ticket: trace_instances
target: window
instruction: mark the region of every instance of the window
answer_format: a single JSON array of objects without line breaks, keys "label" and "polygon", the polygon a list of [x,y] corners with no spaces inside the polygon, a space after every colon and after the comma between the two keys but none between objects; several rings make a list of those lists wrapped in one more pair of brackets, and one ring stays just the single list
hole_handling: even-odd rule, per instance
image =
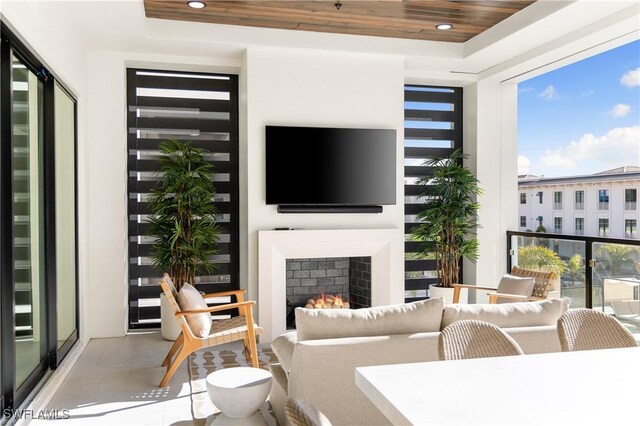
[{"label": "window", "polygon": [[555,217],[554,220],[554,233],[561,234],[562,232],[562,218],[560,217]]},{"label": "window", "polygon": [[526,216],[520,216],[520,227],[526,228],[527,224]]},{"label": "window", "polygon": [[520,193],[520,204],[526,204],[527,197],[526,193]]},{"label": "window", "polygon": [[584,218],[575,218],[575,234],[578,235],[584,235]]},{"label": "window", "polygon": [[607,190],[599,190],[598,193],[598,199],[599,201],[598,210],[608,210],[609,208],[609,191]]},{"label": "window", "polygon": [[424,243],[411,240],[410,233],[419,223],[415,217],[421,208],[420,187],[416,183],[419,179],[428,175],[428,169],[421,166],[427,158],[434,156],[445,157],[457,149],[462,149],[462,88],[405,85],[404,90],[405,99],[404,108],[405,119],[404,166],[405,206],[405,298],[407,302],[426,298],[429,285],[436,282],[436,264],[433,258],[422,254]]},{"label": "window", "polygon": [[562,192],[557,191],[555,192],[554,193],[554,209],[557,210],[562,210]]},{"label": "window", "polygon": [[637,189],[625,189],[625,210],[630,210],[635,211],[637,208]]},{"label": "window", "polygon": [[636,238],[637,236],[637,221],[634,219],[626,219],[625,222],[625,238]]},{"label": "window", "polygon": [[543,226],[543,216],[539,216],[535,219],[538,221],[539,226]]},{"label": "window", "polygon": [[535,195],[539,197],[539,204],[542,204],[543,202],[543,193],[544,192],[540,191]]},{"label": "window", "polygon": [[578,190],[580,191],[575,191],[575,202],[574,209],[577,210],[584,210],[584,190]]},{"label": "window", "polygon": [[609,236],[609,219],[605,218],[601,218],[599,219],[598,234],[600,236],[605,237]]},{"label": "window", "polygon": [[145,200],[157,181],[159,144],[168,139],[190,140],[193,146],[207,150],[207,155],[216,170],[215,183],[216,195],[213,201],[218,212],[216,220],[221,230],[218,251],[214,258],[218,267],[209,275],[196,277],[196,288],[207,293],[239,289],[239,214],[238,159],[238,76],[227,75],[159,71],[154,70],[127,69],[128,106],[128,196],[129,262],[129,328],[158,327],[160,320],[159,296],[161,292],[159,281],[163,272],[152,265],[149,255],[153,240],[145,235],[147,218],[150,213]]}]

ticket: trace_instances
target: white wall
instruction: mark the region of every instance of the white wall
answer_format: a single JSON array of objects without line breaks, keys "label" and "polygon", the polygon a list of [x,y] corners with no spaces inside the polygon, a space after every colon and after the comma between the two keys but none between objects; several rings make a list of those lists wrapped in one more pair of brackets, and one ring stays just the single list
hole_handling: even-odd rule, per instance
[{"label": "white wall", "polygon": [[[251,298],[257,297],[257,231],[283,227],[312,229],[389,228],[402,229],[404,224],[403,211],[403,108],[404,62],[399,56],[353,54],[286,49],[251,48],[246,53],[247,133],[240,151],[247,151],[247,169],[241,179],[241,187],[248,187],[247,202],[248,217],[247,221],[248,243],[246,258],[241,260],[241,265],[248,265],[247,287]],[[265,204],[265,164],[264,139],[265,125],[290,125],[377,128],[397,129],[396,167],[397,177],[397,204],[384,207],[382,214],[278,214],[275,206]],[[397,285],[403,285],[399,275]]]},{"label": "white wall", "polygon": [[469,262],[464,263],[464,282],[482,285],[496,285],[499,279],[506,271],[506,231],[517,229],[516,217],[517,209],[517,105],[517,84],[487,79],[465,87],[463,95],[463,151],[471,157],[465,162],[475,173],[484,194],[477,198],[480,205],[478,216],[481,226],[476,234],[480,243],[478,262],[474,265]]}]

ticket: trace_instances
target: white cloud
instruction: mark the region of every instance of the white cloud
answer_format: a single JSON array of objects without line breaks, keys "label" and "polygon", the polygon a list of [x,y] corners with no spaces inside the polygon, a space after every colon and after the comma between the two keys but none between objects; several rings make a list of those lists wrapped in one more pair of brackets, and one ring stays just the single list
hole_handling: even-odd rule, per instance
[{"label": "white cloud", "polygon": [[517,159],[518,163],[517,162],[518,168],[518,175],[524,175],[529,174],[529,171],[530,161],[527,157],[523,155],[519,155]]},{"label": "white cloud", "polygon": [[585,134],[577,141],[573,141],[562,147],[545,151],[541,158],[541,167],[547,176],[554,176],[572,174],[584,174],[593,173],[628,165],[640,165],[640,126],[613,128],[603,136],[596,136],[592,134]]},{"label": "white cloud", "polygon": [[622,76],[620,80],[620,84],[632,88],[630,87],[640,86],[640,67],[629,71]]},{"label": "white cloud", "polygon": [[594,90],[589,90],[582,92],[581,95],[582,98],[586,98],[592,96],[594,94]]},{"label": "white cloud", "polygon": [[557,90],[551,85],[550,85],[546,87],[544,91],[538,94],[538,97],[547,100],[552,100],[558,98]]},{"label": "white cloud", "polygon": [[523,87],[519,89],[519,93],[525,93],[533,91],[535,89],[532,87]]},{"label": "white cloud", "polygon": [[627,115],[631,110],[631,109],[630,105],[624,104],[617,104],[607,113],[610,115],[614,117],[623,117]]}]

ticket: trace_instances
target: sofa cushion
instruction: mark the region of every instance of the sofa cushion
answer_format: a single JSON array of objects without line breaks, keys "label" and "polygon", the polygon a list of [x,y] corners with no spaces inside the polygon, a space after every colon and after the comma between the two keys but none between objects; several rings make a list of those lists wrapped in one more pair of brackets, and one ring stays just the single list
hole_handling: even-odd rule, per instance
[{"label": "sofa cushion", "polygon": [[532,302],[526,302],[495,304],[455,304],[445,306],[441,325],[441,329],[456,321],[470,319],[485,321],[502,328],[536,326],[555,325],[560,316],[568,310],[570,298],[563,298]]},{"label": "sofa cushion", "polygon": [[[178,292],[177,301],[181,310],[184,311],[199,309],[205,309],[208,307],[203,297],[192,285],[185,283]],[[212,324],[211,313],[202,313],[185,315],[187,323],[195,337],[206,338],[210,332]]]},{"label": "sofa cushion", "polygon": [[296,343],[297,343],[297,335],[296,331],[292,331],[283,334],[274,339],[271,343],[271,347],[278,359],[287,377],[288,377],[291,367],[291,362]]},{"label": "sofa cushion", "polygon": [[359,309],[315,309],[295,308],[296,324],[298,341],[344,337],[395,335],[439,331],[444,304],[443,298],[435,298],[416,302]]},{"label": "sofa cushion", "polygon": [[534,286],[535,281],[533,277],[520,277],[509,274],[505,274],[501,279],[497,288],[497,293],[501,293],[524,296],[531,296]]}]

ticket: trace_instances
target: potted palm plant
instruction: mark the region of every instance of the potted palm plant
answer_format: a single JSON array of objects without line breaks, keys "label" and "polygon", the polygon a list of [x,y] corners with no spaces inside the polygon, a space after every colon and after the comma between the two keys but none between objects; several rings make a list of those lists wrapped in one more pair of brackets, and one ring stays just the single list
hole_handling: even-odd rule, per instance
[{"label": "potted palm plant", "polygon": [[475,237],[478,226],[478,213],[479,205],[475,198],[483,192],[478,185],[478,180],[462,162],[466,157],[460,150],[456,150],[447,158],[432,158],[426,161],[423,166],[432,168],[432,175],[420,179],[418,183],[422,188],[420,197],[425,201],[417,217],[422,223],[412,231],[412,238],[423,242],[422,255],[426,258],[435,258],[437,275],[437,284],[430,287],[430,297],[445,297],[446,302],[451,303],[453,294],[452,284],[459,283],[460,264],[463,258],[475,263],[478,257],[479,242]]},{"label": "potted palm plant", "polygon": [[[213,179],[215,174],[213,167],[205,158],[206,151],[192,146],[190,141],[168,140],[160,145],[161,156],[159,160],[161,178],[147,200],[151,213],[147,235],[156,239],[149,253],[153,264],[162,270],[168,271],[178,290],[186,282],[194,284],[196,275],[213,272],[216,266],[212,259],[213,255],[217,253],[217,243],[220,231],[215,219],[216,209],[214,205],[215,190]],[[162,336],[169,340],[175,340],[180,331],[169,304],[161,294]]]}]

